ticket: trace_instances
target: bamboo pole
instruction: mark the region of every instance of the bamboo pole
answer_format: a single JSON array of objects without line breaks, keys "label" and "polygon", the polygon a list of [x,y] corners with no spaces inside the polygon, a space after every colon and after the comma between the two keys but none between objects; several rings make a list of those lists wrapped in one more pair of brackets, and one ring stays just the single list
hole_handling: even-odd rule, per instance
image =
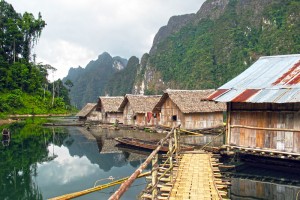
[{"label": "bamboo pole", "polygon": [[127,190],[134,181],[138,176],[148,165],[151,161],[153,157],[157,154],[165,142],[170,136],[174,131],[174,126],[171,131],[168,133],[166,137],[160,140],[159,144],[160,144],[148,157],[134,173],[123,183],[120,187],[109,199],[110,200],[118,200]]},{"label": "bamboo pole", "polygon": [[[63,195],[56,197],[54,197],[47,200],[65,200],[75,198],[97,191],[105,189],[122,183],[126,181],[129,177],[129,176],[115,181],[113,181],[109,183],[101,185],[91,188],[76,192]],[[146,172],[141,174],[137,177],[139,178],[150,175],[150,172]]]},{"label": "bamboo pole", "polygon": [[[169,141],[169,150],[170,154],[169,157],[170,155],[169,159],[170,157],[169,163],[170,161],[170,167],[172,170],[173,166],[173,157],[172,159],[173,153],[172,154],[173,150],[172,152],[173,147],[172,140],[171,138]],[[173,176],[171,171],[170,176],[171,183],[173,180]]]},{"label": "bamboo pole", "polygon": [[300,132],[300,130],[294,129],[290,129],[276,128],[272,128],[256,127],[252,126],[236,125],[230,125],[231,128],[244,128],[248,129],[261,130],[276,131],[280,131],[295,132]]},{"label": "bamboo pole", "polygon": [[152,191],[152,200],[156,200],[157,198],[158,191],[157,190],[157,182],[158,166],[158,154],[157,154],[153,157],[152,162],[152,186],[154,187]]}]

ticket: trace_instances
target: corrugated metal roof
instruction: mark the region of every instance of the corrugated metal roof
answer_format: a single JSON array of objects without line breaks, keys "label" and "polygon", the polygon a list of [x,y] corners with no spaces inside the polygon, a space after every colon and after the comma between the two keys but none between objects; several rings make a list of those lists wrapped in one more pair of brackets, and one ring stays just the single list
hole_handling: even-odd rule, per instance
[{"label": "corrugated metal roof", "polygon": [[270,56],[262,57],[246,70],[235,78],[222,86],[206,99],[221,102],[238,102],[261,103],[285,103],[289,102],[291,103],[300,102],[300,54],[296,54],[294,55],[290,55]]}]

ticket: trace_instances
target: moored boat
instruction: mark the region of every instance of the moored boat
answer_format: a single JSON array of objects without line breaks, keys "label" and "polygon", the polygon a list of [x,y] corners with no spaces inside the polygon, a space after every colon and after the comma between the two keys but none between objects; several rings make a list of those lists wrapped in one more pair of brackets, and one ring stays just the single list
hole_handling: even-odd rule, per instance
[{"label": "moored boat", "polygon": [[[115,138],[116,141],[122,144],[128,145],[141,148],[152,150],[156,149],[158,145],[158,141],[153,140],[149,141],[133,138],[123,137],[122,137]],[[195,147],[182,145],[180,146],[182,151],[190,151],[194,149],[194,148]],[[161,147],[160,151],[163,152],[168,152],[169,149],[168,144],[163,144],[165,145]]]}]

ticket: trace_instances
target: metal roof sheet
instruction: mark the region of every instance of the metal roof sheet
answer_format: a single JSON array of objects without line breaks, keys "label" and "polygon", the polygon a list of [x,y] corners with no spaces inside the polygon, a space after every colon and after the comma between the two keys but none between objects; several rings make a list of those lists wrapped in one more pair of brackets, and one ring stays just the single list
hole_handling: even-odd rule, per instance
[{"label": "metal roof sheet", "polygon": [[262,57],[242,73],[222,86],[206,99],[222,102],[238,102],[261,103],[277,103],[296,102],[300,102],[300,54],[296,54],[294,55],[290,55],[270,56]]}]

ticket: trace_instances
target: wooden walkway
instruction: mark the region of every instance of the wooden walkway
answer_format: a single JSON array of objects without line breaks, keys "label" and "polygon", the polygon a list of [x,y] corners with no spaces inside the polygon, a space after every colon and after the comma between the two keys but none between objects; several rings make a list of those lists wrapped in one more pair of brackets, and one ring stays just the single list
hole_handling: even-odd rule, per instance
[{"label": "wooden walkway", "polygon": [[[158,200],[214,200],[227,199],[227,187],[229,183],[222,180],[222,176],[220,172],[219,167],[218,159],[214,158],[213,154],[202,151],[194,151],[190,152],[180,153],[179,166],[174,167],[172,174],[174,178],[172,181],[169,177],[165,179],[159,185]],[[152,197],[144,195],[143,197],[149,197],[147,198],[141,198],[144,199],[149,199]]]},{"label": "wooden walkway", "polygon": [[215,179],[214,175],[221,175],[218,173],[214,173],[213,168],[210,160],[212,159],[210,155],[206,153],[194,153],[190,154],[182,154],[182,156],[175,181],[171,190],[169,200],[186,199],[202,200],[220,199],[217,188],[216,189]]}]

